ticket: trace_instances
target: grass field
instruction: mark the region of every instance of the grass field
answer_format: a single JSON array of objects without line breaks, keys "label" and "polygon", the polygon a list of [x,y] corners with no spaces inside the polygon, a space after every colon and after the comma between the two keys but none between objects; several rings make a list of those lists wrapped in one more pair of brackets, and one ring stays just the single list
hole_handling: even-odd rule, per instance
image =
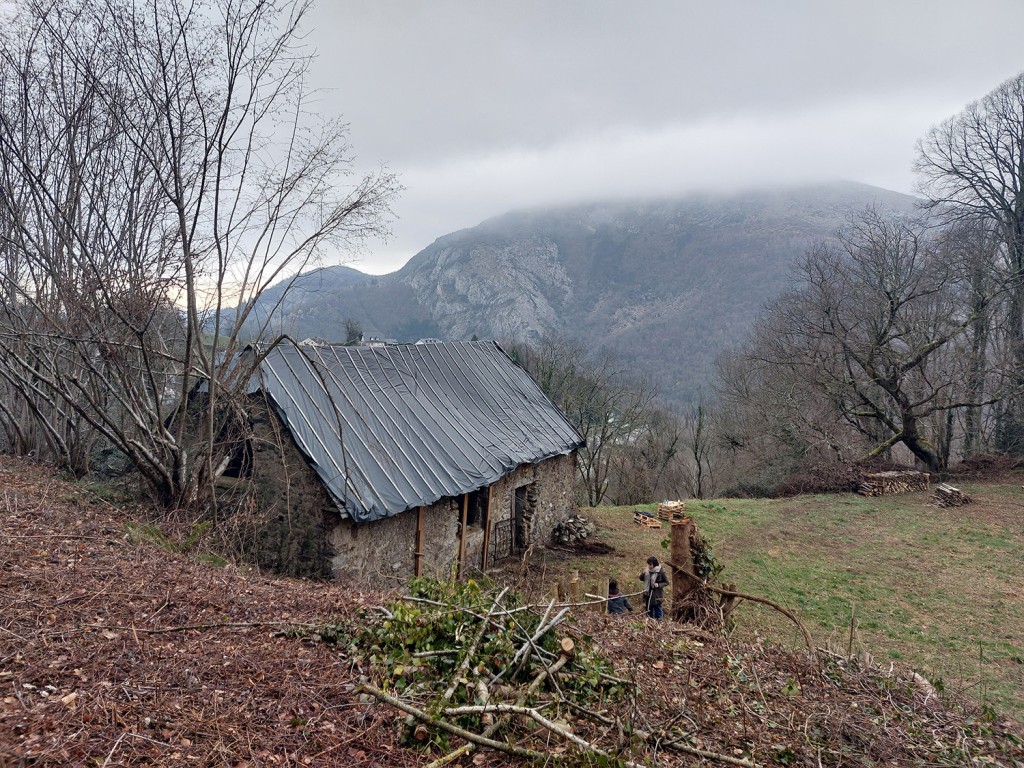
[{"label": "grass field", "polygon": [[[960,485],[976,502],[966,507],[945,509],[934,507],[928,493],[869,498],[852,495],[803,496],[791,499],[687,501],[687,509],[724,568],[719,581],[735,582],[739,590],[766,597],[795,610],[810,629],[818,645],[846,653],[852,614],[856,621],[854,652],[868,653],[878,665],[894,661],[913,667],[940,688],[958,691],[1001,712],[1024,720],[1024,489],[1019,476],[1003,482]],[[586,590],[608,577],[617,577],[626,593],[640,588],[637,577],[648,554],[667,558],[668,527],[650,531],[632,523],[632,507],[606,507],[582,510],[599,525],[595,539],[611,545],[615,553],[597,556],[547,554],[533,576],[551,582],[578,568]],[[736,631],[742,638],[764,637],[766,641],[795,646],[802,644],[794,626],[776,612],[748,602],[736,611]],[[655,510],[655,504],[636,508]]]}]

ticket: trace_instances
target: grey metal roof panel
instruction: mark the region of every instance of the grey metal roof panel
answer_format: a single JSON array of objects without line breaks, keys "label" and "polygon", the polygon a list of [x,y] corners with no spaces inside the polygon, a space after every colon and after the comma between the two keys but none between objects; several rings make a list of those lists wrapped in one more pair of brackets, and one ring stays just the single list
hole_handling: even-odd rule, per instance
[{"label": "grey metal roof panel", "polygon": [[357,522],[371,521],[489,485],[518,466],[569,452],[583,445],[581,437],[530,376],[493,342],[455,342],[380,346],[299,346],[286,342],[274,347],[260,366],[259,383],[339,507]]}]

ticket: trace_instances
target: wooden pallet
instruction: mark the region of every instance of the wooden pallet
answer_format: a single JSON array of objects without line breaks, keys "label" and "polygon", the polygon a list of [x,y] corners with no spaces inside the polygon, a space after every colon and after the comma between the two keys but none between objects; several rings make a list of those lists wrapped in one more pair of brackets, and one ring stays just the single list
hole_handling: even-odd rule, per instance
[{"label": "wooden pallet", "polygon": [[644,527],[654,529],[660,529],[662,525],[653,515],[638,510],[634,511],[633,522]]},{"label": "wooden pallet", "polygon": [[685,505],[683,501],[666,501],[658,504],[657,515],[659,519],[669,522],[679,522],[683,520],[685,516]]}]

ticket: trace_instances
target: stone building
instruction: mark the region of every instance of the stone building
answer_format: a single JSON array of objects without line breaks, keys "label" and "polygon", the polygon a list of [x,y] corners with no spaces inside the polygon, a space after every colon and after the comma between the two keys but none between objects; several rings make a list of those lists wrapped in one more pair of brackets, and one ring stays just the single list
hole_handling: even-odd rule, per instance
[{"label": "stone building", "polygon": [[517,365],[494,342],[446,342],[416,345],[358,346],[281,344],[267,355],[251,388],[248,439],[243,456],[227,474],[237,476],[226,483],[236,489],[243,483],[256,521],[246,548],[251,559],[281,572],[307,576],[348,578],[363,582],[379,577],[440,576],[481,570],[546,540],[558,519],[572,512],[576,452],[582,438],[524,369]]}]

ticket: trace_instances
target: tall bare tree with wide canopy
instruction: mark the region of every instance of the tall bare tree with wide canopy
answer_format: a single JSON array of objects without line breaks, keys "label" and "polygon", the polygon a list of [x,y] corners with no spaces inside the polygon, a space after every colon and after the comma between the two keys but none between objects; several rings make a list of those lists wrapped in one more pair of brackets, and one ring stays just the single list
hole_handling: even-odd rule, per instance
[{"label": "tall bare tree with wide canopy", "polygon": [[[937,442],[935,415],[981,405],[963,382],[969,381],[970,359],[954,348],[977,318],[963,300],[963,286],[970,281],[970,273],[947,252],[924,240],[921,230],[908,221],[888,218],[870,209],[839,234],[838,243],[822,243],[811,249],[797,267],[801,286],[777,299],[760,321],[749,354],[758,362],[798,371],[800,378],[826,397],[848,425],[873,442],[866,458],[882,454],[890,447],[901,443],[930,470],[940,469],[949,456]],[[982,310],[991,297],[976,297]]]},{"label": "tall bare tree with wide canopy", "polygon": [[915,169],[920,176],[922,189],[932,209],[948,222],[970,222],[991,228],[1001,245],[1008,291],[1005,325],[1006,342],[1012,358],[1010,376],[1011,390],[1003,404],[998,438],[1001,449],[1017,452],[1024,450],[1024,73],[1019,73],[931,130],[918,142]]},{"label": "tall bare tree with wide canopy", "polygon": [[309,4],[299,0],[19,0],[0,39],[0,252],[5,267],[0,292],[0,420],[12,448],[47,456],[77,472],[85,472],[97,443],[114,448],[138,469],[161,505],[210,508],[212,484],[229,459],[233,405],[242,397],[258,355],[239,355],[247,342],[275,343],[250,314],[265,289],[318,259],[342,253],[366,237],[384,234],[398,182],[385,171],[353,179],[345,124],[317,116],[304,80],[311,54],[301,45],[301,25]]}]

